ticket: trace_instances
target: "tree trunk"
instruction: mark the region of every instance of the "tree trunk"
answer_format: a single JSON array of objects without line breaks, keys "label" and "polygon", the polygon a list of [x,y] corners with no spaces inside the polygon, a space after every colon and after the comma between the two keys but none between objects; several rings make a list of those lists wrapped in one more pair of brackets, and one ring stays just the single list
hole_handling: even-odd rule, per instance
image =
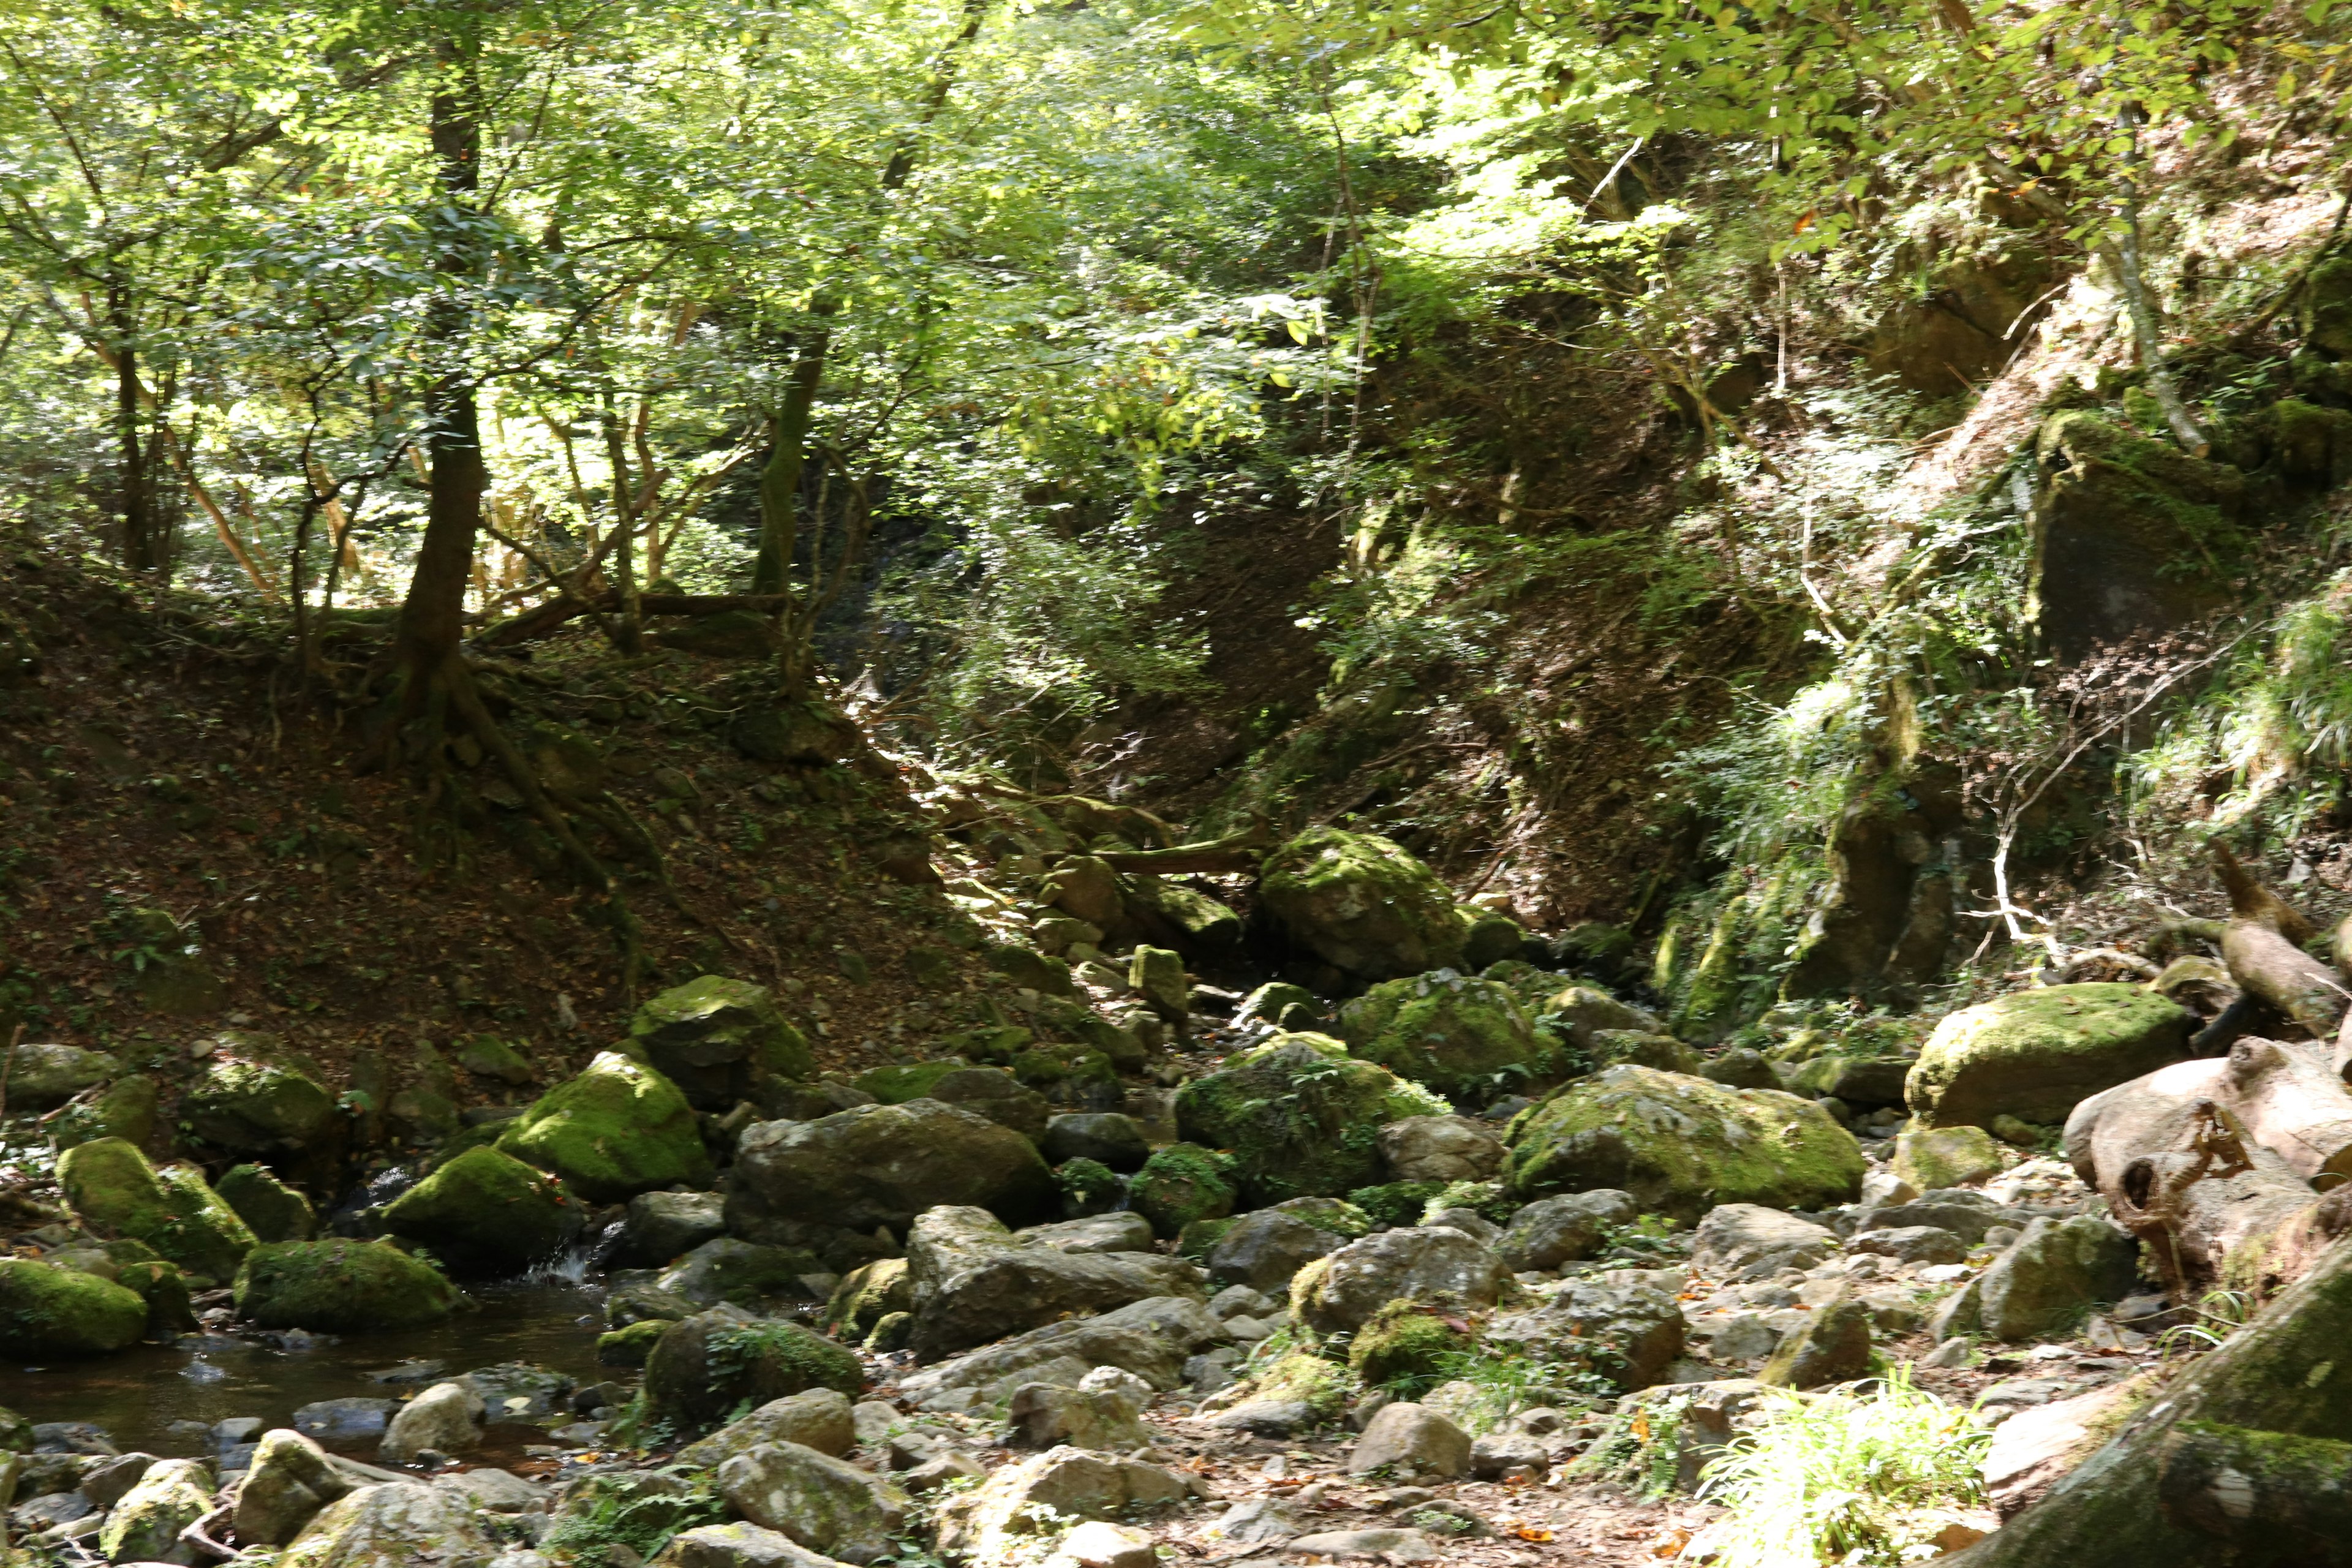
[{"label": "tree trunk", "polygon": [[[395,657],[408,688],[406,704],[415,712],[426,686],[457,653],[463,632],[463,612],[488,476],[480,451],[477,389],[462,359],[470,310],[467,302],[446,294],[433,304],[429,332],[443,361],[426,400],[427,521],[401,615]],[[444,198],[459,219],[446,224],[436,264],[453,290],[468,287],[478,266],[473,241],[463,224],[478,186],[481,133],[472,39],[446,35],[436,45],[446,86],[431,99],[429,129]]]},{"label": "tree trunk", "polygon": [[118,284],[110,290],[108,300],[109,326],[115,337],[116,404],[115,420],[120,471],[122,563],[127,570],[141,574],[157,573],[165,565],[160,547],[148,450],[142,437],[137,346],[127,287]]}]

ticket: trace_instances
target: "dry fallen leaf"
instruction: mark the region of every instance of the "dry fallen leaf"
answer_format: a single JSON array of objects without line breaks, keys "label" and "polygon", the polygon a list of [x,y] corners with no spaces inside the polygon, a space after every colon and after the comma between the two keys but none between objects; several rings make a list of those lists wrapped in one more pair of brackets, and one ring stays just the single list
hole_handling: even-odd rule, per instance
[{"label": "dry fallen leaf", "polygon": [[1678,1556],[1690,1541],[1693,1532],[1687,1528],[1679,1524],[1664,1527],[1649,1544],[1650,1554],[1656,1557],[1668,1558]]},{"label": "dry fallen leaf", "polygon": [[1533,1526],[1521,1525],[1513,1532],[1520,1540],[1532,1542],[1549,1542],[1555,1539],[1554,1532],[1549,1529]]}]

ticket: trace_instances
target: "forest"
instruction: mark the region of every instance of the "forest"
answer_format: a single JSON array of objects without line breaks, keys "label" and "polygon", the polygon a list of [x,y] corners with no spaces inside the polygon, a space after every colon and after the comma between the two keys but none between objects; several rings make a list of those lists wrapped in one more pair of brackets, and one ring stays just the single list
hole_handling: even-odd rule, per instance
[{"label": "forest", "polygon": [[17,0],[0,13],[0,1566],[235,1563],[241,1568],[1151,1568],[1154,1563],[2298,1568],[2352,1563],[2352,1402],[2335,1363],[2352,1309],[2352,5],[2309,0]]}]

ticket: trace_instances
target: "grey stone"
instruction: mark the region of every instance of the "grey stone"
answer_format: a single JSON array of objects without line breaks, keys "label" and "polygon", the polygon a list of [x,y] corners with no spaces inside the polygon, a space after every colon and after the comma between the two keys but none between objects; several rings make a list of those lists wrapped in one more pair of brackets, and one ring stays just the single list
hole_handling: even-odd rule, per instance
[{"label": "grey stone", "polygon": [[100,1509],[110,1508],[132,1489],[156,1461],[155,1456],[135,1452],[98,1462],[83,1472],[78,1489]]},{"label": "grey stone", "polygon": [[1290,1551],[1338,1558],[1374,1558],[1386,1562],[1416,1563],[1443,1561],[1444,1553],[1433,1537],[1421,1530],[1397,1527],[1378,1527],[1349,1531],[1325,1531],[1300,1537],[1290,1544]]},{"label": "grey stone", "polygon": [[1522,1432],[1490,1433],[1473,1440],[1470,1469],[1475,1479],[1499,1480],[1515,1477],[1532,1478],[1545,1473],[1550,1462],[1548,1447],[1535,1436]]},{"label": "grey stone", "polygon": [[2084,1215],[2062,1221],[2036,1217],[2016,1242],[1977,1279],[1979,1321],[1985,1332],[1999,1340],[2016,1342],[2059,1335],[2072,1331],[2095,1306],[2124,1298],[2136,1285],[2137,1242],[2106,1222]]},{"label": "grey stone", "polygon": [[1004,1125],[935,1099],[917,1099],[897,1106],[863,1106],[808,1122],[775,1121],[756,1124],[743,1134],[726,1207],[730,1232],[757,1238],[763,1226],[822,1224],[864,1232],[881,1225],[902,1231],[921,1213],[942,1205],[984,1207],[1008,1224],[1042,1219],[1055,1199],[1051,1174],[1034,1144]]},{"label": "grey stone", "polygon": [[100,1551],[114,1563],[182,1559],[187,1551],[179,1539],[181,1531],[210,1510],[215,1480],[208,1467],[195,1459],[169,1459],[153,1464],[108,1512],[98,1540]]},{"label": "grey stone", "polygon": [[1399,1479],[1455,1479],[1469,1473],[1472,1444],[1467,1433],[1447,1417],[1417,1403],[1403,1402],[1388,1405],[1373,1417],[1349,1453],[1348,1472],[1360,1476],[1380,1471]]},{"label": "grey stone", "polygon": [[1964,1260],[1969,1247],[1958,1235],[1937,1226],[1912,1226],[1869,1230],[1856,1234],[1846,1245],[1849,1254],[1886,1256],[1915,1264],[1949,1264]]},{"label": "grey stone", "polygon": [[1047,1558],[1044,1568],[1159,1568],[1160,1562],[1154,1539],[1147,1531],[1103,1521],[1088,1521],[1075,1527],[1062,1540],[1053,1556]]},{"label": "grey stone", "polygon": [[803,1547],[784,1534],[740,1521],[730,1523],[699,1527],[675,1536],[654,1563],[656,1568],[835,1568],[838,1560]]},{"label": "grey stone", "polygon": [[1042,1142],[1051,1114],[1051,1104],[1042,1094],[1020,1083],[1007,1072],[994,1068],[972,1068],[946,1074],[933,1084],[928,1098],[951,1104],[1017,1131],[1033,1142]]},{"label": "grey stone", "polygon": [[396,1400],[370,1397],[347,1397],[306,1404],[293,1411],[294,1430],[321,1445],[349,1446],[381,1437],[394,1412],[400,1407]]},{"label": "grey stone", "polygon": [[1423,1222],[1424,1226],[1440,1226],[1455,1229],[1491,1249],[1498,1245],[1504,1234],[1502,1228],[1472,1209],[1452,1206],[1428,1215]]},{"label": "grey stone", "polygon": [[1117,1172],[1130,1173],[1141,1168],[1150,1151],[1139,1123],[1118,1112],[1073,1112],[1053,1116],[1046,1124],[1041,1148],[1049,1163],[1057,1165],[1074,1158],[1092,1159]]},{"label": "grey stone", "polygon": [[1538,1200],[1516,1211],[1505,1230],[1497,1249],[1512,1272],[1549,1271],[1592,1256],[1601,1248],[1603,1222],[1582,1199],[1590,1194],[1572,1194]]},{"label": "grey stone", "polygon": [[1492,1306],[1510,1279],[1502,1259],[1484,1245],[1455,1229],[1433,1226],[1395,1230],[1367,1237],[1339,1249],[1298,1306],[1306,1321],[1320,1332],[1354,1331],[1391,1300],[1446,1298],[1468,1306]]},{"label": "grey stone", "polygon": [[1379,1148],[1391,1181],[1436,1182],[1487,1181],[1497,1175],[1506,1156],[1505,1147],[1491,1127],[1463,1116],[1421,1116],[1402,1119],[1381,1127],[1379,1135]]},{"label": "grey stone", "polygon": [[284,1561],[306,1568],[474,1568],[496,1556],[499,1549],[482,1534],[474,1514],[461,1497],[429,1485],[404,1483],[361,1486],[321,1510],[296,1538]]},{"label": "grey stone", "polygon": [[1141,1215],[1127,1209],[1081,1218],[1024,1227],[1013,1234],[1018,1241],[1045,1245],[1067,1253],[1148,1252],[1153,1249],[1154,1238],[1150,1225]]},{"label": "grey stone", "polygon": [[1279,1302],[1247,1286],[1234,1285],[1215,1293],[1207,1303],[1211,1314],[1222,1321],[1238,1316],[1266,1317],[1279,1314],[1284,1310]]},{"label": "grey stone", "polygon": [[621,1248],[616,1261],[633,1267],[659,1268],[724,1234],[723,1198],[713,1193],[648,1192],[629,1200],[623,1223]]},{"label": "grey stone", "polygon": [[1651,1285],[1575,1280],[1559,1290],[1541,1308],[1496,1317],[1487,1326],[1486,1339],[1607,1375],[1628,1391],[1663,1381],[1685,1343],[1686,1322],[1673,1294]]},{"label": "grey stone", "polygon": [[1830,1228],[1775,1209],[1749,1204],[1726,1204],[1710,1210],[1697,1227],[1690,1263],[1695,1271],[1720,1278],[1762,1279],[1787,1268],[1809,1268],[1839,1250],[1840,1239]]},{"label": "grey stone", "polygon": [[1318,1424],[1313,1407],[1303,1400],[1255,1399],[1245,1400],[1204,1418],[1202,1424],[1214,1429],[1240,1431],[1265,1437],[1286,1438]]},{"label": "grey stone", "polygon": [[354,1483],[334,1467],[322,1447],[298,1431],[281,1428],[264,1434],[238,1494],[233,1522],[240,1542],[281,1546],[292,1541],[320,1511],[352,1490]]},{"label": "grey stone", "polygon": [[1202,1292],[1201,1270],[1188,1261],[1154,1253],[1069,1253],[1017,1238],[984,1209],[944,1206],[931,1209],[917,1219],[909,1237],[908,1252],[915,1321],[911,1343],[919,1360],[927,1362],[1076,1314],[1092,1314],[1153,1298]]},{"label": "grey stone", "polygon": [[1349,1237],[1316,1225],[1278,1205],[1244,1215],[1224,1231],[1209,1255],[1207,1268],[1211,1279],[1220,1284],[1246,1286],[1261,1292],[1284,1292],[1297,1271],[1309,1262],[1335,1252],[1348,1242]]},{"label": "grey stone", "polygon": [[855,1414],[847,1397],[831,1388],[817,1388],[773,1400],[706,1437],[677,1451],[677,1462],[713,1469],[729,1458],[762,1444],[792,1443],[836,1458],[846,1455],[858,1440]]},{"label": "grey stone", "polygon": [[1807,1389],[1861,1379],[1871,1372],[1874,1336],[1869,1305],[1842,1293],[1816,1310],[1810,1319],[1780,1342],[1759,1377],[1762,1382],[1780,1386]]},{"label": "grey stone", "polygon": [[487,1405],[479,1394],[463,1382],[446,1382],[430,1386],[399,1409],[390,1421],[377,1452],[385,1463],[406,1464],[425,1449],[456,1456],[471,1450],[479,1441]]},{"label": "grey stone", "polygon": [[853,1465],[795,1443],[761,1445],[724,1461],[716,1473],[716,1486],[731,1508],[753,1523],[780,1532],[802,1545],[848,1563],[864,1563],[892,1553],[894,1538],[904,1530],[910,1501],[901,1489]]},{"label": "grey stone", "polygon": [[1094,1317],[1048,1324],[1000,1344],[989,1346],[906,1375],[899,1381],[902,1398],[915,1405],[950,1393],[992,1389],[1016,1377],[1034,1382],[1035,1370],[1059,1361],[1075,1361],[1081,1371],[1109,1364],[1136,1374],[1158,1390],[1178,1387],[1187,1358],[1229,1337],[1199,1300],[1164,1296],[1141,1301]]},{"label": "grey stone", "polygon": [[1140,1406],[1133,1393],[1126,1388],[1069,1387],[1034,1382],[1016,1388],[1009,1404],[1009,1442],[1017,1448],[1049,1449],[1065,1444],[1083,1448],[1122,1452],[1143,1446],[1150,1439],[1139,1418]]},{"label": "grey stone", "polygon": [[996,1562],[1018,1550],[1048,1526],[1041,1519],[1042,1510],[1050,1509],[1052,1520],[1102,1520],[1174,1503],[1193,1495],[1196,1482],[1162,1467],[1138,1460],[1116,1458],[1066,1446],[998,1469],[978,1489],[950,1500],[940,1510],[936,1550],[944,1556]]},{"label": "grey stone", "polygon": [[1221,1542],[1234,1545],[1260,1544],[1286,1541],[1300,1532],[1302,1520],[1294,1507],[1282,1497],[1270,1495],[1236,1500],[1209,1530]]}]

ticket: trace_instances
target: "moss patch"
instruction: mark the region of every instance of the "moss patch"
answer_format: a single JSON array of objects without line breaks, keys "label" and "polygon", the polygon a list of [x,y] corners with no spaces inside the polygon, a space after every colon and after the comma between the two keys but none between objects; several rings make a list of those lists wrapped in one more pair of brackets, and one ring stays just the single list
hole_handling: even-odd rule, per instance
[{"label": "moss patch", "polygon": [[1447,1359],[1471,1349],[1474,1342],[1466,1331],[1419,1303],[1402,1300],[1385,1304],[1355,1335],[1349,1347],[1349,1367],[1365,1385],[1385,1387],[1408,1397],[1423,1392],[1443,1380]]},{"label": "moss patch", "polygon": [[1911,1110],[1930,1126],[1988,1125],[2002,1113],[2037,1123],[2061,1123],[2081,1100],[2182,1058],[2195,1016],[2161,995],[2127,984],[2091,983],[2044,987],[2015,993],[1948,1015],[1937,1026],[1907,1076],[1906,1092]]},{"label": "moss patch", "polygon": [[1337,1195],[1373,1184],[1381,1171],[1376,1140],[1381,1125],[1412,1116],[1450,1113],[1450,1104],[1375,1064],[1353,1060],[1339,1042],[1313,1035],[1290,1035],[1228,1058],[1223,1069],[1186,1084],[1177,1097],[1179,1129],[1189,1141],[1232,1152],[1242,1197],[1254,1207],[1303,1195]]},{"label": "moss patch", "polygon": [[1459,965],[1465,934],[1449,889],[1427,867],[1387,837],[1320,826],[1301,834],[1267,858],[1260,888],[1260,901],[1289,942],[1349,974],[1373,981]]},{"label": "moss patch", "polygon": [[557,1176],[588,1202],[603,1204],[622,1201],[641,1192],[679,1184],[705,1186],[713,1173],[693,1110],[676,1085],[648,1067],[615,1051],[598,1055],[583,1073],[551,1090],[513,1122],[497,1142],[500,1150]]},{"label": "moss patch", "polygon": [[1177,1237],[1197,1221],[1220,1219],[1231,1214],[1237,1195],[1230,1173],[1230,1162],[1213,1150],[1195,1143],[1178,1142],[1154,1151],[1129,1183],[1129,1205],[1150,1223],[1156,1235],[1164,1237]]},{"label": "moss patch", "polygon": [[124,1348],[141,1339],[148,1322],[149,1306],[135,1291],[100,1277],[31,1259],[0,1258],[0,1352],[12,1359],[42,1359],[101,1354]]},{"label": "moss patch", "polygon": [[1301,1352],[1282,1357],[1255,1379],[1254,1394],[1258,1399],[1304,1402],[1322,1422],[1336,1420],[1344,1411],[1349,1393],[1348,1374],[1338,1365],[1318,1356]]},{"label": "moss patch", "polygon": [[929,1096],[933,1086],[946,1075],[969,1068],[973,1064],[961,1058],[882,1067],[866,1071],[856,1079],[856,1087],[885,1104],[897,1104]]},{"label": "moss patch", "polygon": [[236,1279],[235,1301],[239,1315],[264,1328],[295,1328],[337,1332],[415,1327],[445,1318],[461,1300],[454,1286],[429,1264],[386,1244],[341,1239],[258,1246],[247,1256]]},{"label": "moss patch", "polygon": [[428,1247],[458,1272],[488,1275],[517,1272],[552,1255],[577,1233],[583,1216],[557,1183],[531,1166],[492,1147],[474,1147],[445,1163],[386,1208],[383,1218],[388,1230]]},{"label": "moss patch", "polygon": [[1509,987],[1489,980],[1425,975],[1380,984],[1341,1009],[1339,1027],[1352,1054],[1447,1095],[1481,1100],[1547,1075],[1552,1067],[1550,1043],[1538,1035],[1530,1016]]},{"label": "moss patch", "polygon": [[209,1188],[194,1167],[177,1165],[155,1169],[137,1148],[121,1139],[102,1139],[68,1150],[58,1162],[58,1180],[74,1212],[92,1230],[138,1239],[192,1274],[226,1279],[257,1240],[237,1215]]}]

